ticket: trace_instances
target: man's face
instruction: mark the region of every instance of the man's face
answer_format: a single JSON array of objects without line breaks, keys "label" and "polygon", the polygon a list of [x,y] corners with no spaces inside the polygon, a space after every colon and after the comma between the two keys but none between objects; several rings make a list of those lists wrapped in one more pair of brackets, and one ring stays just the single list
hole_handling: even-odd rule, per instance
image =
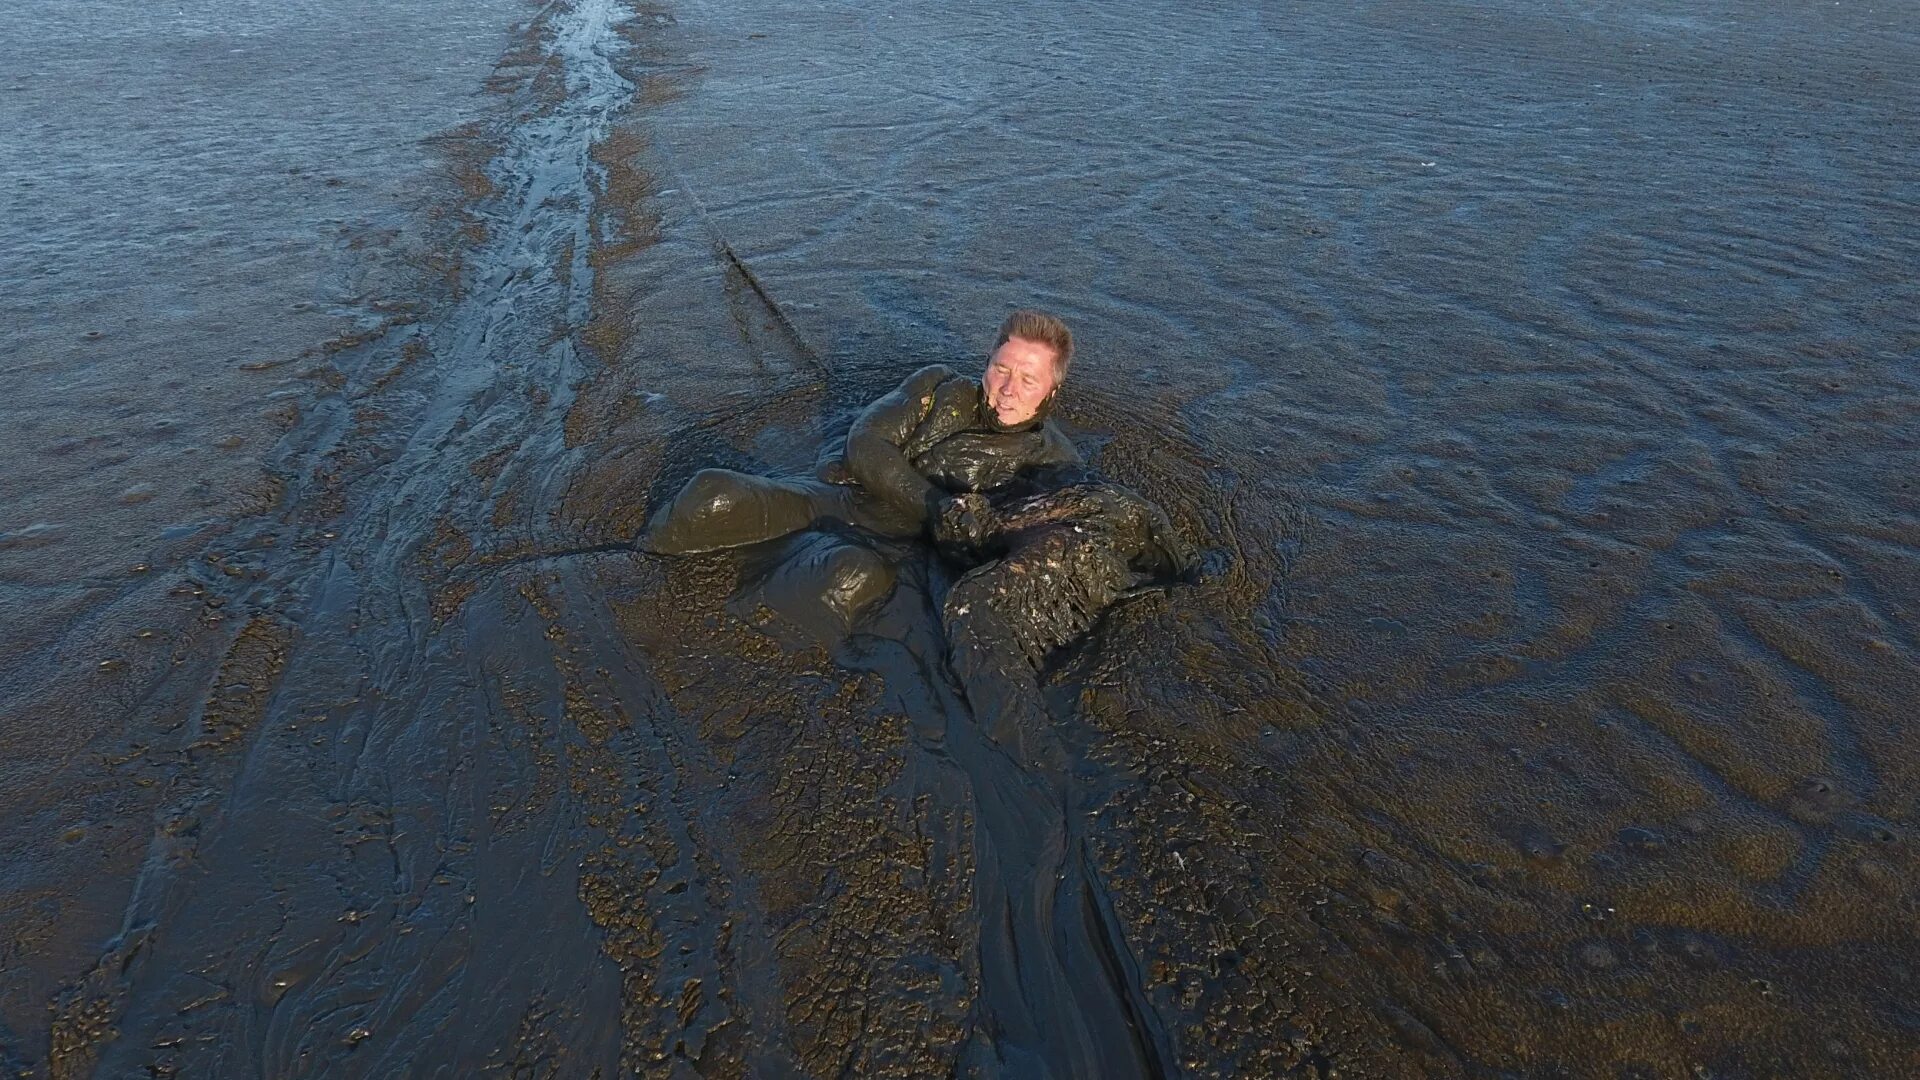
[{"label": "man's face", "polygon": [[1001,424],[1011,426],[1030,421],[1058,383],[1055,365],[1055,351],[1047,344],[1015,336],[999,346],[991,356],[982,382],[988,404]]}]

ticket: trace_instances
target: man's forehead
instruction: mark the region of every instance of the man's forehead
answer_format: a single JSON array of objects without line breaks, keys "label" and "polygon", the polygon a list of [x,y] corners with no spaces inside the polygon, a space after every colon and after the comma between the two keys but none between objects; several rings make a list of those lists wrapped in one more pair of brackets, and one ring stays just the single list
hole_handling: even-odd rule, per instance
[{"label": "man's forehead", "polygon": [[1055,354],[1054,348],[1045,342],[1015,336],[1008,339],[995,354],[995,358],[1011,363],[1025,363],[1051,362]]}]

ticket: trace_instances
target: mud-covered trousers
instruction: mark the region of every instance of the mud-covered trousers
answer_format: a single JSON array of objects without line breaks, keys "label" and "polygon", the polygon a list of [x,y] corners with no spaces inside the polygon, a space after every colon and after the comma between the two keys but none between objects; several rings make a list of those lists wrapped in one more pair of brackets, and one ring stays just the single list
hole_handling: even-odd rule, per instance
[{"label": "mud-covered trousers", "polygon": [[916,535],[921,524],[911,516],[886,507],[855,486],[832,484],[812,479],[779,479],[714,468],[697,472],[675,497],[656,511],[640,541],[644,549],[661,554],[690,554],[744,546],[787,537],[796,537],[763,587],[782,595],[796,607],[821,607],[849,627],[892,592],[897,575],[891,561],[862,539],[863,534],[890,539]]}]

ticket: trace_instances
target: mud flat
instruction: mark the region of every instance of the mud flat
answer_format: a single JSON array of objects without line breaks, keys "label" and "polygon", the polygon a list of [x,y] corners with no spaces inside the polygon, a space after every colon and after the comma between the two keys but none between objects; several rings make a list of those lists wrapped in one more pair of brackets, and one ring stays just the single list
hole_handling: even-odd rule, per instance
[{"label": "mud flat", "polygon": [[301,483],[299,455],[352,425],[341,363],[402,367],[409,357],[394,333],[458,292],[477,223],[459,208],[486,185],[477,123],[504,109],[502,91],[526,5],[517,2],[141,4],[28,1],[8,6],[0,51],[0,444],[0,836],[0,1067],[44,1075],[67,1043],[49,1044],[50,1010],[124,933],[144,922],[137,901],[156,838],[156,812],[178,797],[186,745],[205,734],[234,754],[248,746],[293,633],[291,621],[228,600],[265,573],[266,549],[250,551],[238,525],[260,514],[321,519],[324,499],[287,497]]},{"label": "mud flat", "polygon": [[[60,533],[58,487],[101,470],[37,464],[18,472],[5,526],[9,647],[32,661],[3,685],[9,751],[0,1061],[27,1075],[490,1075],[1896,1076],[1920,1069],[1918,909],[1920,474],[1920,43],[1902,6],[1419,4],[846,5],[560,2],[526,7],[458,140],[465,163],[394,222],[410,247],[385,270],[409,313],[332,347],[264,461],[266,506],[222,505],[150,565],[187,614],[162,659],[143,659],[107,524]],[[1199,585],[1129,602],[1038,679],[959,677],[947,663],[940,567],[912,562],[873,633],[823,647],[735,595],[755,555],[659,560],[626,549],[655,498],[702,465],[799,470],[852,410],[923,362],[977,355],[999,311],[1034,300],[1068,315],[1083,341],[1065,411],[1101,469],[1164,505],[1207,569]],[[57,577],[54,545],[99,535],[85,585]],[[8,357],[7,380],[54,402],[56,372]],[[331,334],[275,325],[293,355]],[[984,737],[987,716],[1024,734],[1016,751]]]}]

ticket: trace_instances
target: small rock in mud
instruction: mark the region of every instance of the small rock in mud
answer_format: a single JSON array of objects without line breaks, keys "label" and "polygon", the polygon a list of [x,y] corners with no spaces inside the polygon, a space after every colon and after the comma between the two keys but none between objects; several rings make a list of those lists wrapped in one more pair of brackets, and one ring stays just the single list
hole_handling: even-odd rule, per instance
[{"label": "small rock in mud", "polygon": [[1847,796],[1833,780],[1817,776],[1804,779],[1786,799],[1786,810],[1789,816],[1803,824],[1818,825],[1831,824],[1836,813],[1845,807],[1848,801]]},{"label": "small rock in mud", "polygon": [[132,505],[149,501],[155,497],[155,487],[149,483],[137,483],[123,490],[118,497],[118,502],[124,505]]},{"label": "small rock in mud", "polygon": [[1865,815],[1847,815],[1842,822],[1844,836],[1883,849],[1892,849],[1900,846],[1901,836],[1891,824],[1883,820]]}]

